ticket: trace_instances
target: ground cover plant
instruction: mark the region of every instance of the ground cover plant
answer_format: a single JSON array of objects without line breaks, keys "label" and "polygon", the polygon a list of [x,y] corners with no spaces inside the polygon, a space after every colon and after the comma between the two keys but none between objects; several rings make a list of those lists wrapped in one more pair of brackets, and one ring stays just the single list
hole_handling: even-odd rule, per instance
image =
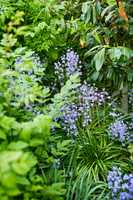
[{"label": "ground cover plant", "polygon": [[105,1],[93,0],[70,0],[66,1],[60,0],[0,0],[0,200],[103,200],[133,200],[133,84],[133,15],[132,11],[133,9],[132,0],[109,0]]}]

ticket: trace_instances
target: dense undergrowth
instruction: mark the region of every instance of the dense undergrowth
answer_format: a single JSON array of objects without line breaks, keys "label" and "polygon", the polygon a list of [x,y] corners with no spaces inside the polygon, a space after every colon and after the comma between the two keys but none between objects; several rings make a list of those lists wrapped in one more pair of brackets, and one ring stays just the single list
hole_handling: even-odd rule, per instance
[{"label": "dense undergrowth", "polygon": [[0,0],[0,200],[112,200],[133,200],[133,90],[132,86],[133,76],[133,27],[132,0],[128,1],[102,1],[70,0],[66,1],[56,0],[5,0]]}]

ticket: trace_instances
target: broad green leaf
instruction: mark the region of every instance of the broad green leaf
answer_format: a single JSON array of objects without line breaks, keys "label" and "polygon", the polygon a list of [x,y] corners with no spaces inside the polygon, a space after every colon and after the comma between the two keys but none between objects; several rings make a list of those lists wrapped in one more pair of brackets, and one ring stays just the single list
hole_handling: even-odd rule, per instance
[{"label": "broad green leaf", "polygon": [[86,2],[87,3],[83,3],[82,8],[82,12],[85,13],[88,11],[88,3]]},{"label": "broad green leaf", "polygon": [[105,58],[105,48],[103,48],[94,56],[93,60],[95,64],[96,70],[99,71],[100,71],[101,67],[102,68]]},{"label": "broad green leaf", "polygon": [[116,47],[113,47],[108,50],[109,54],[112,60],[113,58],[116,59],[120,59],[120,58],[122,55],[126,57],[128,59],[132,58],[133,56],[133,50],[129,48],[120,46]]},{"label": "broad green leaf", "polygon": [[16,141],[18,142],[13,142],[8,145],[8,149],[17,150],[19,150],[24,149],[28,147],[28,144],[26,142],[20,141]]},{"label": "broad green leaf", "polygon": [[121,49],[122,55],[126,56],[129,60],[132,56],[133,58],[133,50],[131,48],[125,47],[118,47]]},{"label": "broad green leaf", "polygon": [[88,8],[86,13],[84,13],[84,19],[86,23],[90,22],[91,19],[92,7],[91,5],[88,5]]},{"label": "broad green leaf", "polygon": [[85,20],[85,23],[88,23],[90,21],[92,12],[92,5],[87,3],[88,2],[84,3],[83,2],[82,9],[82,13],[81,18],[84,22]]},{"label": "broad green leaf", "polygon": [[107,0],[108,5],[112,5],[116,4],[116,1],[114,0]]},{"label": "broad green leaf", "polygon": [[5,132],[1,129],[0,130],[0,139],[2,139],[6,140],[7,137]]},{"label": "broad green leaf", "polygon": [[[15,186],[13,187],[12,187],[5,191],[9,194],[7,195],[10,196],[13,197],[11,196],[16,196],[21,194],[21,191]],[[9,197],[9,198],[10,198],[11,197]],[[8,198],[8,200],[9,200],[9,199]]]},{"label": "broad green leaf", "polygon": [[9,171],[9,172],[4,173],[2,177],[2,181],[1,179],[3,185],[8,188],[9,188],[16,184],[16,176],[13,172]]},{"label": "broad green leaf", "polygon": [[44,141],[42,139],[38,139],[34,138],[36,139],[31,139],[29,145],[32,147],[34,147],[44,144]]},{"label": "broad green leaf", "polygon": [[87,57],[91,55],[95,54],[96,51],[101,48],[101,45],[98,45],[94,47],[90,49],[90,50],[86,52],[84,56]]},{"label": "broad green leaf", "polygon": [[117,59],[119,60],[122,54],[121,49],[116,47],[113,47],[108,50],[109,54],[109,55],[112,60]]},{"label": "broad green leaf", "polygon": [[95,71],[92,76],[92,78],[95,82],[98,78],[99,76],[99,71]]},{"label": "broad green leaf", "polygon": [[37,161],[35,156],[34,156],[29,152],[26,153],[25,152],[17,162],[12,163],[12,167],[14,171],[15,172],[20,175],[26,175],[28,171],[29,172],[30,171],[32,167],[36,165]]},{"label": "broad green leaf", "polygon": [[7,164],[11,162],[13,162],[19,159],[20,159],[21,155],[22,157],[22,152],[20,151],[3,151],[2,153],[1,151],[0,158],[0,167],[3,167],[3,171],[5,169]]},{"label": "broad green leaf", "polygon": [[16,183],[18,184],[25,185],[29,185],[30,183],[28,179],[24,177],[20,176],[17,176],[16,179]]},{"label": "broad green leaf", "polygon": [[26,123],[22,123],[21,127],[22,125],[22,131],[20,133],[20,137],[19,135],[20,139],[21,139],[28,142],[30,139],[32,133],[33,127],[32,128],[32,123],[24,122]]}]

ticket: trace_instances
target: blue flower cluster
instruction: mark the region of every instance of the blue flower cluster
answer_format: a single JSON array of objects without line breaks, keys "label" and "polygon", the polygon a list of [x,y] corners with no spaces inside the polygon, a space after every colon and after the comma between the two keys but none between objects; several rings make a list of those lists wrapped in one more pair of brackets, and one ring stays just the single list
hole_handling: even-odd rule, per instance
[{"label": "blue flower cluster", "polygon": [[101,105],[105,103],[105,99],[106,100],[110,98],[107,92],[103,89],[102,91],[98,91],[98,88],[95,87],[87,84],[88,83],[84,83],[84,84],[80,86],[78,90],[79,90],[78,93],[79,91],[79,96],[80,102],[81,102],[86,105],[86,106],[88,109],[92,107],[97,104],[98,105],[100,106]]},{"label": "blue flower cluster", "polygon": [[95,87],[88,85],[85,82],[84,84],[80,86],[77,90],[77,97],[76,102],[72,104],[66,105],[61,109],[62,115],[60,118],[62,123],[61,124],[65,131],[72,135],[77,135],[78,131],[77,124],[78,121],[80,123],[80,127],[86,127],[91,121],[89,114],[90,109],[97,104],[98,105],[100,106],[101,105],[105,102],[106,98],[108,98],[108,93],[105,91],[97,91],[99,90]]},{"label": "blue flower cluster", "polygon": [[113,200],[132,200],[133,198],[133,174],[123,174],[121,170],[122,169],[116,168],[118,167],[113,167],[111,171],[109,171],[107,179],[108,183],[108,187],[111,191],[112,197]]},{"label": "blue flower cluster", "polygon": [[[89,85],[85,82],[77,88],[76,91],[77,94],[76,99],[71,105],[66,105],[61,109],[62,115],[56,120],[61,120],[62,127],[70,134],[75,135],[78,133],[77,122],[80,122],[80,126],[82,127],[86,127],[91,121],[89,114],[90,109],[94,106],[96,105],[100,106],[100,105],[104,104],[106,99],[110,98],[108,94],[104,89],[100,91],[94,86]],[[58,80],[62,87],[64,85],[66,80],[72,75],[76,73],[80,75],[82,74],[81,71],[82,66],[81,65],[78,54],[73,51],[72,49],[68,49],[66,53],[61,58],[59,62],[55,63],[55,73]]]},{"label": "blue flower cluster", "polygon": [[33,52],[29,51],[28,53],[27,51],[27,54],[17,57],[14,65],[16,71],[17,71],[21,73],[26,74],[30,76],[32,76],[33,75],[35,79],[35,75],[38,76],[38,80],[39,80],[39,76],[43,75],[44,69],[42,62],[41,62],[39,57],[38,56],[38,55]]},{"label": "blue flower cluster", "polygon": [[16,75],[9,78],[9,85],[10,83],[9,89],[11,93],[13,96],[13,100],[11,103],[11,105],[17,107],[21,106],[28,111],[31,111],[35,110],[34,107],[34,102],[38,100],[39,98],[43,99],[44,89],[40,84],[39,82],[41,81],[44,70],[43,64],[41,63],[40,59],[37,55],[30,51],[25,54],[16,58],[16,60],[14,64],[14,68],[15,70],[12,69],[12,72]]},{"label": "blue flower cluster", "polygon": [[129,142],[130,138],[130,137],[127,124],[125,123],[121,120],[116,120],[113,124],[112,122],[109,128],[109,136],[113,139],[115,139],[119,141],[123,144],[126,144],[124,143]]},{"label": "blue flower cluster", "polygon": [[61,109],[62,115],[60,118],[61,120],[61,124],[64,130],[69,134],[74,135],[76,136],[78,132],[77,125],[78,124],[76,124],[79,117],[79,114],[77,105],[73,104],[69,105],[66,105]]},{"label": "blue flower cluster", "polygon": [[65,106],[63,107],[62,112],[63,113],[61,117],[62,122],[61,124],[64,130],[69,134],[76,136],[78,133],[78,127],[77,123],[79,122],[78,120],[80,119],[80,122],[82,127],[86,127],[91,121],[90,117],[87,111],[85,112],[81,112],[80,107],[76,106],[78,105],[70,104],[72,105]]},{"label": "blue flower cluster", "polygon": [[79,73],[80,76],[81,72],[81,61],[79,59],[79,55],[72,50],[73,49],[68,49],[66,53],[62,56],[61,57],[60,61],[58,61],[58,62],[54,64],[55,74],[57,77],[61,85],[62,86],[63,86],[65,82],[69,77],[75,73]]}]

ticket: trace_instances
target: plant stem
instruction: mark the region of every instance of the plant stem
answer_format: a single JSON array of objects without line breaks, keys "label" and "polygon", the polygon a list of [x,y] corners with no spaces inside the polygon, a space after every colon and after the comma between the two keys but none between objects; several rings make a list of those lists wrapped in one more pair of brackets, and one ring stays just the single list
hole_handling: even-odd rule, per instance
[{"label": "plant stem", "polygon": [[128,112],[128,84],[127,84],[123,87],[122,92],[122,96],[121,103],[122,111],[127,114]]}]

